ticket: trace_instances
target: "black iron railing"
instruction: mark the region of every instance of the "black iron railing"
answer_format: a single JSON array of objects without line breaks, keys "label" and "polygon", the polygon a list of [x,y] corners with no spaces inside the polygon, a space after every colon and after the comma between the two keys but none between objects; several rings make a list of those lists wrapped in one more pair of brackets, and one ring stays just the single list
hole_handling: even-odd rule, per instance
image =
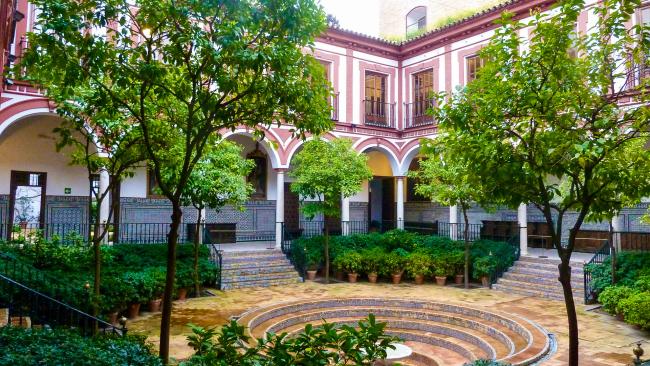
[{"label": "black iron railing", "polygon": [[281,222],[281,230],[282,234],[281,245],[281,249],[282,253],[286,256],[293,266],[303,279],[306,278],[306,265],[307,260],[305,251],[300,249],[295,245],[295,241],[301,237],[293,234],[288,235],[285,224]]},{"label": "black iron railing", "polygon": [[585,304],[591,303],[597,300],[596,295],[593,289],[592,283],[592,279],[591,266],[598,264],[602,264],[611,254],[611,250],[609,241],[606,241],[601,247],[588,262],[584,265],[583,269],[584,285],[584,298]]},{"label": "black iron railing", "polygon": [[364,121],[365,125],[389,128],[395,128],[395,120],[394,115],[395,111],[394,104],[383,102],[379,100],[367,99],[363,101],[364,109]]},{"label": "black iron railing", "polygon": [[[519,260],[521,252],[520,250],[519,235],[517,234],[506,239],[505,242],[509,245],[511,249],[513,254],[512,263],[510,261],[498,260],[496,261],[496,265],[494,269],[490,275],[490,289],[494,283],[495,284],[516,261]],[[484,238],[482,239],[495,240],[488,238]],[[501,241],[500,238],[496,240]]]},{"label": "black iron railing", "polygon": [[84,311],[90,311],[91,307],[91,293],[84,286],[74,287],[67,282],[63,282],[54,276],[44,273],[33,267],[8,254],[0,253],[0,274],[60,301],[64,301]]},{"label": "black iron railing", "polygon": [[222,280],[222,270],[223,260],[222,251],[218,249],[215,244],[208,244],[210,251],[210,262],[217,268],[216,279],[215,283],[217,284],[217,288],[221,290]]},{"label": "black iron railing", "polygon": [[405,110],[404,113],[404,127],[407,128],[421,127],[422,126],[433,125],[435,121],[433,117],[430,113],[430,111],[435,105],[435,99],[422,99],[411,103],[404,103]]},{"label": "black iron railing", "polygon": [[6,308],[8,312],[8,318],[9,324],[24,327],[63,327],[78,330],[82,336],[91,336],[98,333],[111,334],[120,336],[126,334],[127,330],[123,321],[121,328],[117,327],[91,315],[24,285],[0,273],[0,308]]},{"label": "black iron railing", "polygon": [[5,222],[0,225],[0,237],[10,240],[19,241],[24,241],[39,236],[49,240],[55,240],[66,245],[71,244],[87,242],[93,233],[94,225],[86,223],[46,223],[41,225],[40,223],[26,222],[11,223]]},{"label": "black iron railing", "polygon": [[[453,223],[438,221],[437,228],[437,235],[442,236],[448,237],[455,240],[464,240],[465,230],[465,223]],[[474,241],[482,239],[481,232],[482,224],[468,224],[468,237],[469,241]],[[503,240],[508,239],[506,238],[502,238]]]}]

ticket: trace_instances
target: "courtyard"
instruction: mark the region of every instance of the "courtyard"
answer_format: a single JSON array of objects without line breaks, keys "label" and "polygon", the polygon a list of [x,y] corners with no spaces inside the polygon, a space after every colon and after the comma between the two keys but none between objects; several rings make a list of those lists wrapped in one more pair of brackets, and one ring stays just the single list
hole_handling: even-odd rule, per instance
[{"label": "courtyard", "polygon": [[[543,365],[560,366],[567,364],[567,334],[566,315],[563,302],[514,295],[482,288],[467,290],[447,286],[402,284],[397,286],[391,284],[347,283],[334,283],[327,285],[316,282],[306,282],[298,284],[267,288],[239,289],[224,292],[213,290],[214,296],[174,302],[172,321],[171,356],[180,360],[191,356],[194,352],[187,344],[187,337],[191,332],[186,324],[190,323],[205,327],[213,327],[226,324],[230,318],[238,316],[251,309],[294,300],[309,300],[333,298],[386,297],[401,299],[423,300],[462,305],[507,314],[514,314],[528,319],[537,323],[557,337],[557,349]],[[580,336],[581,365],[599,366],[628,365],[631,361],[634,342],[647,339],[648,334],[624,323],[611,316],[598,311],[586,311],[590,306],[578,305]],[[148,341],[157,342],[160,314],[146,314],[128,323],[130,331],[147,336]],[[457,363],[440,363],[440,365],[457,365]]]}]

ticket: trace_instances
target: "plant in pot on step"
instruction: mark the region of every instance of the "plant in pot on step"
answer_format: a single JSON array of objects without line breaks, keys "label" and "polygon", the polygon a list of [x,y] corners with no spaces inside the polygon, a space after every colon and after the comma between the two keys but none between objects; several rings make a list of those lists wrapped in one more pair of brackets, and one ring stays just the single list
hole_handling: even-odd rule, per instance
[{"label": "plant in pot on step", "polygon": [[119,316],[119,313],[126,309],[128,303],[133,296],[134,290],[118,277],[107,275],[102,282],[101,287],[100,304],[101,312],[106,315],[109,323],[116,324]]},{"label": "plant in pot on step", "polygon": [[353,251],[347,251],[336,258],[336,259],[341,269],[347,272],[348,276],[349,283],[357,283],[358,272],[361,268],[362,260],[363,259],[360,253]]},{"label": "plant in pot on step", "polygon": [[421,252],[414,252],[409,255],[406,262],[405,269],[410,278],[414,278],[416,284],[423,284],[425,276],[431,275],[431,267],[432,263],[431,258],[427,253]]},{"label": "plant in pot on step", "polygon": [[489,282],[490,277],[496,269],[496,260],[492,255],[480,257],[474,260],[473,265],[473,278],[481,280],[482,286],[487,287],[491,284]]},{"label": "plant in pot on step", "polygon": [[406,259],[409,253],[402,249],[397,249],[384,256],[383,267],[383,273],[390,275],[394,284],[399,284],[401,280],[402,275],[404,271],[404,267]]},{"label": "plant in pot on step", "polygon": [[463,284],[464,276],[465,254],[463,251],[455,251],[450,254],[449,259],[450,266],[454,269],[454,275],[455,273],[454,282],[456,284]]},{"label": "plant in pot on step", "polygon": [[304,249],[306,249],[306,253],[307,279],[311,281],[315,280],[318,269],[322,261],[323,257],[322,251],[322,247],[318,246],[308,246]]},{"label": "plant in pot on step", "polygon": [[383,258],[386,254],[382,248],[378,247],[374,247],[371,249],[366,249],[361,252],[362,260],[362,270],[367,274],[369,283],[377,283],[378,273],[380,268],[382,264]]},{"label": "plant in pot on step", "polygon": [[147,275],[145,279],[145,285],[147,288],[147,292],[151,293],[151,297],[148,303],[148,312],[159,312],[161,308],[162,298],[164,292],[165,280],[165,270],[161,268],[154,267],[149,269],[146,271]]},{"label": "plant in pot on step", "polygon": [[439,253],[434,256],[432,261],[434,277],[437,285],[444,286],[446,283],[447,276],[453,274],[454,270],[452,266],[450,266],[449,259],[450,255],[447,253]]},{"label": "plant in pot on step", "polygon": [[140,311],[141,303],[149,300],[151,295],[145,285],[145,274],[141,272],[125,272],[122,277],[125,287],[129,289],[128,293],[126,295],[126,301],[128,305],[127,310],[127,318],[132,319],[138,316]]}]

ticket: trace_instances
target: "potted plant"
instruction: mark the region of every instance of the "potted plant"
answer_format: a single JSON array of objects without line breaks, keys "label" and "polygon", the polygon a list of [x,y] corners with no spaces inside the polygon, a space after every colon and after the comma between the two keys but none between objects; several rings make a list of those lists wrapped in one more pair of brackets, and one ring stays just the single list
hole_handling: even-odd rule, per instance
[{"label": "potted plant", "polygon": [[437,285],[442,286],[446,285],[446,280],[448,275],[452,274],[453,270],[449,263],[449,255],[442,253],[435,255],[432,261],[434,277]]},{"label": "potted plant", "polygon": [[[192,269],[188,266],[180,266],[177,268],[175,281],[176,293],[177,299],[182,301],[187,298],[188,289],[192,288],[194,284]],[[198,294],[195,295],[198,296]]]},{"label": "potted plant", "polygon": [[463,284],[464,276],[465,254],[463,251],[454,251],[450,256],[450,265],[453,267],[455,275],[454,282],[456,284]]},{"label": "potted plant", "polygon": [[406,272],[410,277],[414,278],[416,284],[423,284],[425,276],[430,275],[431,271],[431,260],[430,256],[426,253],[420,252],[414,252],[408,256],[407,261],[405,267]]},{"label": "potted plant", "polygon": [[165,284],[165,273],[162,269],[154,268],[146,272],[147,276],[145,277],[147,292],[151,293],[151,297],[148,303],[148,308],[149,312],[159,312],[161,308],[162,298],[164,290]]},{"label": "potted plant", "polygon": [[492,256],[484,256],[476,259],[473,263],[473,278],[481,280],[482,286],[487,287],[490,285],[489,278],[492,274],[496,268],[496,259]]},{"label": "potted plant", "polygon": [[113,276],[107,275],[102,283],[100,299],[100,305],[103,313],[107,315],[108,322],[112,324],[116,324],[120,312],[126,309],[128,301],[133,295],[133,289],[118,278]]},{"label": "potted plant", "polygon": [[321,252],[321,248],[312,246],[307,248],[306,249],[306,253],[307,279],[311,281],[315,280],[319,265],[322,261],[323,256]]},{"label": "potted plant", "polygon": [[338,266],[343,270],[347,272],[349,282],[353,283],[357,282],[358,272],[361,269],[362,257],[358,252],[352,251],[348,251],[337,257]]},{"label": "potted plant", "polygon": [[143,273],[130,272],[126,272],[122,277],[125,287],[128,287],[130,290],[127,295],[126,299],[127,305],[127,318],[132,319],[138,316],[140,311],[141,303],[148,300],[151,297],[145,284],[145,277]]},{"label": "potted plant", "polygon": [[399,284],[404,270],[405,259],[408,253],[401,249],[397,249],[384,256],[383,267],[383,272],[390,275],[394,284]]},{"label": "potted plant", "polygon": [[362,258],[362,264],[363,270],[367,275],[369,283],[377,283],[378,273],[383,261],[384,251],[378,247],[373,247],[375,248],[365,250],[361,252]]}]

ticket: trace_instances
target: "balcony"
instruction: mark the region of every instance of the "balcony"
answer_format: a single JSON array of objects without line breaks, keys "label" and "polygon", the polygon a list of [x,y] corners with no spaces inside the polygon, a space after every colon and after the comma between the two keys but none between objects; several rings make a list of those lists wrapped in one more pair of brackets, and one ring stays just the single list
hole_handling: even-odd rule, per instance
[{"label": "balcony", "polygon": [[432,125],[435,123],[433,116],[429,115],[428,111],[435,106],[435,99],[422,99],[411,103],[404,103],[405,109],[404,115],[405,119],[405,128],[411,128]]},{"label": "balcony", "polygon": [[370,126],[388,128],[395,128],[395,119],[394,115],[395,111],[394,104],[382,102],[379,100],[367,99],[363,100],[364,108],[364,125]]}]

